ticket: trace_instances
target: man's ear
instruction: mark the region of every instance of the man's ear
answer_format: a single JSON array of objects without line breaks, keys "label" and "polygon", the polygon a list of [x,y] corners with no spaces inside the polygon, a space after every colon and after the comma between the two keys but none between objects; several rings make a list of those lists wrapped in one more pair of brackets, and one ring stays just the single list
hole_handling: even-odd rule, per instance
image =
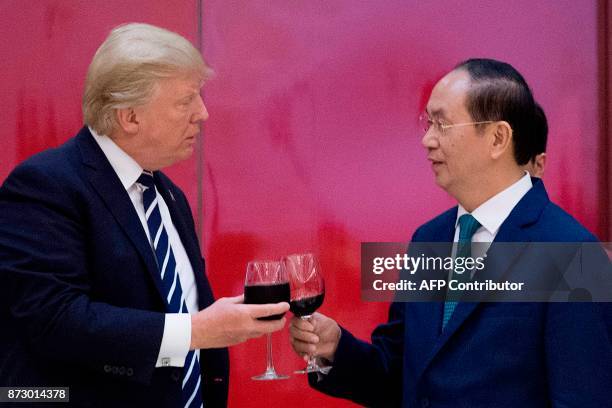
[{"label": "man's ear", "polygon": [[505,121],[499,121],[492,124],[494,128],[491,135],[491,142],[490,146],[491,152],[491,157],[494,159],[498,159],[508,152],[513,155],[513,132],[509,123]]},{"label": "man's ear", "polygon": [[134,108],[130,107],[126,108],[116,109],[115,113],[119,127],[126,133],[130,134],[134,134],[138,132],[139,126],[139,122]]},{"label": "man's ear", "polygon": [[545,152],[544,152],[537,155],[534,161],[535,175],[536,177],[540,177],[541,178],[543,176],[546,165],[546,163],[547,157]]}]

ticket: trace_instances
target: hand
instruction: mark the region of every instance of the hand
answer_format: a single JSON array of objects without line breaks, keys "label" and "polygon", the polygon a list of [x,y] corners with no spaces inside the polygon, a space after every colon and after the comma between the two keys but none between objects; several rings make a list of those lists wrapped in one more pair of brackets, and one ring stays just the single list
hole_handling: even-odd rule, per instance
[{"label": "hand", "polygon": [[295,352],[306,359],[307,356],[315,356],[326,359],[332,362],[340,339],[341,331],[339,325],[332,319],[320,313],[314,313],[310,320],[305,320],[295,317],[292,318],[289,329],[290,341]]},{"label": "hand", "polygon": [[265,334],[274,332],[283,328],[286,322],[286,318],[270,321],[261,321],[256,318],[285,313],[289,310],[289,304],[286,302],[256,305],[252,304],[244,304],[244,295],[233,297],[221,298],[205,309],[191,316],[192,328],[190,349],[221,348],[241,343],[249,339],[259,337]]}]

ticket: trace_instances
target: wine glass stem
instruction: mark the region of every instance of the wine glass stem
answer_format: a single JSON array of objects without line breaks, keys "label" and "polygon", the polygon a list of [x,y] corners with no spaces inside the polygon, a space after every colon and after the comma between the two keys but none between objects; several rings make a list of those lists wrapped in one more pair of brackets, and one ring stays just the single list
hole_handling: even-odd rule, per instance
[{"label": "wine glass stem", "polygon": [[272,346],[271,333],[267,333],[267,367],[266,371],[269,372],[273,372],[275,371],[273,363],[272,348]]},{"label": "wine glass stem", "polygon": [[[309,355],[308,358],[307,370],[315,369],[317,367],[316,362],[316,357],[313,355]],[[311,321],[312,315],[308,315],[304,316],[301,316],[300,319],[310,322]]]}]

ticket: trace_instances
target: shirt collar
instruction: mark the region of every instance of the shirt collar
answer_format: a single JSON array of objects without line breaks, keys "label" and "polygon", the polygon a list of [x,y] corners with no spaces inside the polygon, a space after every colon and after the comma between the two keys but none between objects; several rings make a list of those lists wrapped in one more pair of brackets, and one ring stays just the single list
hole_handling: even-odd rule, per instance
[{"label": "shirt collar", "polygon": [[98,144],[122,183],[123,187],[127,190],[134,184],[143,172],[143,168],[130,156],[124,151],[108,136],[97,134],[93,129],[89,128],[90,131],[94,139]]},{"label": "shirt collar", "polygon": [[[494,196],[475,209],[471,214],[490,234],[495,235],[504,221],[510,214],[513,209],[527,192],[533,187],[529,173],[526,171],[524,176],[516,182],[504,190]],[[459,204],[455,228],[457,228],[459,217],[469,212]]]}]

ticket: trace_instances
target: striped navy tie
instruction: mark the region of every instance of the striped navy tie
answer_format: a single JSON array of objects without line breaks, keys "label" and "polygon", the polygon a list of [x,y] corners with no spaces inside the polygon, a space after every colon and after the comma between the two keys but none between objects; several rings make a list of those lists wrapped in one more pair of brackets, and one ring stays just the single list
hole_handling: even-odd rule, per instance
[{"label": "striped navy tie", "polygon": [[[166,296],[167,313],[188,313],[176,267],[176,263],[167,232],[163,225],[158,203],[159,197],[155,188],[154,179],[152,172],[144,171],[137,181],[146,188],[143,194],[143,203],[150,236],[152,240],[158,267],[160,271],[163,290]],[[185,361],[182,384],[183,407],[202,407],[201,382],[201,372],[198,357],[193,350],[188,353]]]}]

